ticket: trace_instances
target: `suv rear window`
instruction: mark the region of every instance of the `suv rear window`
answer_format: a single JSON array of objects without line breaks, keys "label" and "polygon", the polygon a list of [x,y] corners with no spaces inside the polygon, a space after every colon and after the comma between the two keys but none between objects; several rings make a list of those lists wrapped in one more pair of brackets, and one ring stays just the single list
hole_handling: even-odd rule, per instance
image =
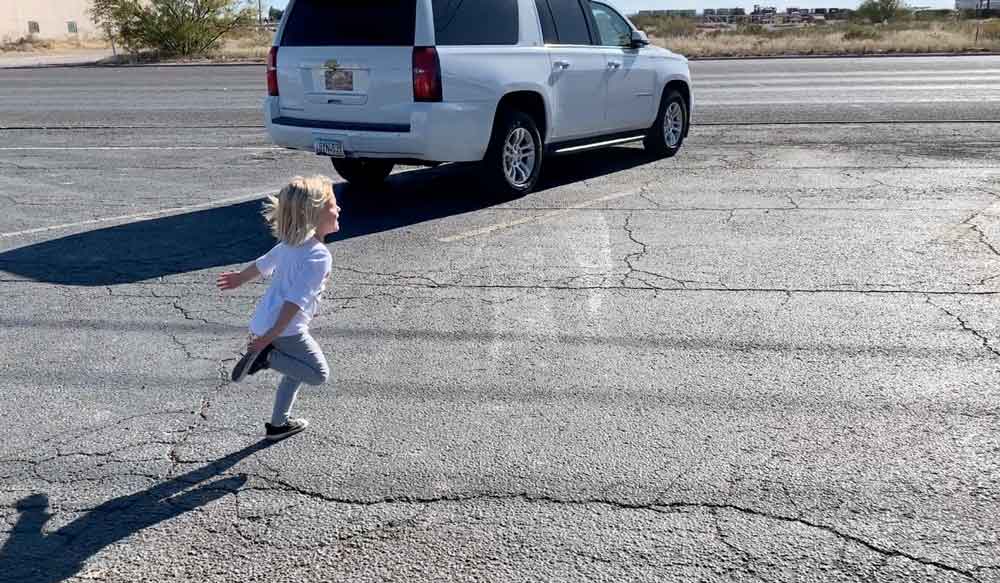
[{"label": "suv rear window", "polygon": [[517,0],[432,0],[436,45],[516,45],[519,38]]},{"label": "suv rear window", "polygon": [[295,0],[287,20],[281,42],[282,46],[413,46],[415,36],[416,0]]}]

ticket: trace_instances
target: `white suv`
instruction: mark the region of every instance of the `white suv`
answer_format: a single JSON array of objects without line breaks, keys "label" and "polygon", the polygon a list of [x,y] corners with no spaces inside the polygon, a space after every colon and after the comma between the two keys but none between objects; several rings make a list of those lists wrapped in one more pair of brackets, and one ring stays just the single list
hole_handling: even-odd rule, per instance
[{"label": "white suv", "polygon": [[536,185],[545,156],[641,140],[654,156],[673,156],[680,148],[689,128],[693,103],[688,62],[684,57],[650,45],[646,36],[609,4],[588,0],[291,0],[269,53],[267,73],[269,95],[265,105],[266,126],[275,144],[330,156],[338,173],[349,182],[369,185],[383,181],[397,163],[432,165],[444,162],[483,161],[489,184],[512,195],[527,193]]}]

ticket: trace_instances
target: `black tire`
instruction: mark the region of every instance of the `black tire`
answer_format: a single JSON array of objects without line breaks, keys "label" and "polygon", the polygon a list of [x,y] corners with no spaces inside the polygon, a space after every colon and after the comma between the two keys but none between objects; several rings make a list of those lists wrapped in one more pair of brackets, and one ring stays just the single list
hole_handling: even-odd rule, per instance
[{"label": "black tire", "polygon": [[[540,177],[544,155],[544,146],[540,132],[534,119],[522,111],[510,109],[503,109],[498,112],[487,153],[483,161],[485,184],[488,190],[500,196],[517,197],[530,193],[535,187]],[[518,176],[525,175],[524,179],[510,179],[506,170],[505,145],[515,133],[522,129],[527,132],[527,136],[521,136],[530,138],[533,151],[533,161],[529,172],[524,172],[525,158],[518,164],[519,170],[511,170]]]},{"label": "black tire", "polygon": [[350,184],[361,187],[376,187],[384,183],[394,167],[394,162],[376,159],[355,159],[331,158],[334,167],[338,174]]},{"label": "black tire", "polygon": [[[644,141],[644,147],[651,156],[658,158],[669,158],[677,154],[680,150],[688,130],[689,118],[689,112],[687,104],[682,95],[677,90],[669,89],[664,93],[656,120],[653,125],[648,131]],[[680,113],[680,128],[673,124],[672,133],[672,139],[668,140],[668,132],[666,127],[668,112]]]}]

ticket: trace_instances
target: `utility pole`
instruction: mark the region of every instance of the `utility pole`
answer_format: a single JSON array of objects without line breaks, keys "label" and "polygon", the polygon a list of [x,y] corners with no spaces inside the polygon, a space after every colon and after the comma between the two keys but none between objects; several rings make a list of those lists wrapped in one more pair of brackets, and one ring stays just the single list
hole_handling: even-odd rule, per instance
[{"label": "utility pole", "polygon": [[262,8],[262,0],[258,0],[258,23],[259,27],[263,27]]}]

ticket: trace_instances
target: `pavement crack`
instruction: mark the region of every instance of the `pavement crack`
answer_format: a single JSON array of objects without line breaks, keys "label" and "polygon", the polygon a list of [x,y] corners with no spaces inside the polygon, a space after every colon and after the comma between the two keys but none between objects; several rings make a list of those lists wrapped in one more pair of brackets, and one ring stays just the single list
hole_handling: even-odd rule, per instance
[{"label": "pavement crack", "polygon": [[996,279],[1000,278],[1000,274],[996,274],[994,275],[985,277],[979,280],[978,285],[983,286],[987,285],[990,282]]},{"label": "pavement crack", "polygon": [[[31,446],[30,451],[37,451],[43,446],[54,446],[58,449],[58,445],[69,443],[83,437],[91,437],[105,430],[138,420],[153,417],[170,416],[186,414],[190,410],[164,410],[166,411],[150,412],[129,416],[106,424],[88,428],[83,430],[73,430],[59,433],[36,442]],[[38,463],[38,460],[30,460],[16,459],[11,461],[30,463]],[[11,453],[18,454],[26,454],[28,450],[19,450]]]},{"label": "pavement crack", "polygon": [[207,324],[211,324],[208,320],[204,318],[192,316],[189,310],[180,305],[180,301],[176,300],[172,305],[186,320],[194,321],[198,321]]},{"label": "pavement crack", "polygon": [[732,544],[724,532],[720,520],[719,513],[716,509],[712,509],[711,512],[712,520],[716,535],[720,542],[725,546],[736,553],[741,559],[742,563],[747,564],[752,560],[752,556],[746,551]]},{"label": "pavement crack", "polygon": [[987,336],[980,331],[972,327],[959,315],[932,301],[930,297],[926,295],[925,299],[927,303],[955,319],[959,324],[963,330],[971,334],[978,339],[984,348],[995,356],[1000,356],[1000,350],[992,346]]},{"label": "pavement crack", "polygon": [[638,194],[640,198],[648,202],[653,205],[657,209],[663,208],[663,205],[654,199],[649,195],[649,185],[643,185],[639,190]]},{"label": "pavement crack", "polygon": [[978,242],[986,247],[995,255],[1000,257],[1000,251],[989,239],[986,233],[983,231],[981,226],[974,221],[986,211],[992,207],[988,206],[978,210],[962,221],[958,224],[968,226],[971,230],[977,234]]},{"label": "pavement crack", "polygon": [[990,241],[985,233],[978,224],[970,223],[969,224],[973,231],[977,233],[979,242],[988,248],[996,256],[1000,257],[1000,250]]},{"label": "pavement crack", "polygon": [[776,311],[779,311],[785,308],[789,304],[793,297],[793,292],[787,290],[782,293],[784,293],[784,297],[778,307]]},{"label": "pavement crack", "polygon": [[352,273],[360,275],[371,276],[382,278],[388,278],[391,283],[396,283],[400,280],[405,283],[418,282],[422,283],[428,287],[442,287],[441,284],[429,277],[418,275],[411,275],[404,272],[393,272],[389,273],[364,271],[359,269],[341,266],[334,266],[333,269]]},{"label": "pavement crack", "polygon": [[[888,548],[836,528],[799,517],[792,517],[745,507],[729,503],[695,502],[678,501],[637,503],[608,499],[564,499],[546,495],[534,495],[526,492],[516,493],[492,493],[484,492],[426,497],[405,495],[366,499],[351,499],[308,490],[276,478],[256,477],[270,486],[251,486],[242,489],[254,491],[285,491],[326,502],[358,506],[371,506],[393,504],[423,504],[519,501],[536,504],[548,504],[574,506],[599,505],[608,506],[621,510],[635,510],[671,514],[693,510],[702,510],[712,514],[715,521],[721,511],[729,511],[742,515],[781,522],[797,524],[825,532],[841,540],[847,541],[889,558],[903,558],[917,563],[960,575],[973,581],[979,581],[971,571],[935,560]],[[747,554],[726,541],[724,533],[718,528],[720,538],[726,546],[742,554]]]},{"label": "pavement crack", "polygon": [[208,412],[211,407],[213,395],[231,383],[228,372],[227,364],[230,360],[223,360],[219,362],[219,382],[214,389],[210,391],[203,397],[197,409],[191,412],[195,417],[170,450],[167,455],[172,464],[166,475],[171,476],[178,467],[185,463],[180,454],[180,449],[185,446],[190,438],[197,430],[203,422],[208,419]]},{"label": "pavement crack", "polygon": [[629,280],[635,280],[644,284],[638,288],[659,289],[668,289],[653,284],[637,275],[645,275],[672,282],[684,288],[690,283],[705,283],[685,280],[637,268],[634,263],[645,256],[649,248],[646,243],[636,238],[631,222],[635,212],[631,212],[625,216],[624,229],[630,241],[640,247],[640,251],[627,254],[623,260],[629,271],[622,277],[618,287],[625,288],[633,288],[638,286],[629,286]]},{"label": "pavement crack", "polygon": [[640,252],[630,253],[624,257],[624,261],[629,270],[622,279],[621,284],[623,287],[627,286],[628,280],[632,278],[634,273],[638,272],[633,262],[643,257],[648,252],[648,246],[644,242],[637,240],[630,223],[635,213],[629,213],[625,218],[624,229],[627,234],[630,241],[641,248]]}]

